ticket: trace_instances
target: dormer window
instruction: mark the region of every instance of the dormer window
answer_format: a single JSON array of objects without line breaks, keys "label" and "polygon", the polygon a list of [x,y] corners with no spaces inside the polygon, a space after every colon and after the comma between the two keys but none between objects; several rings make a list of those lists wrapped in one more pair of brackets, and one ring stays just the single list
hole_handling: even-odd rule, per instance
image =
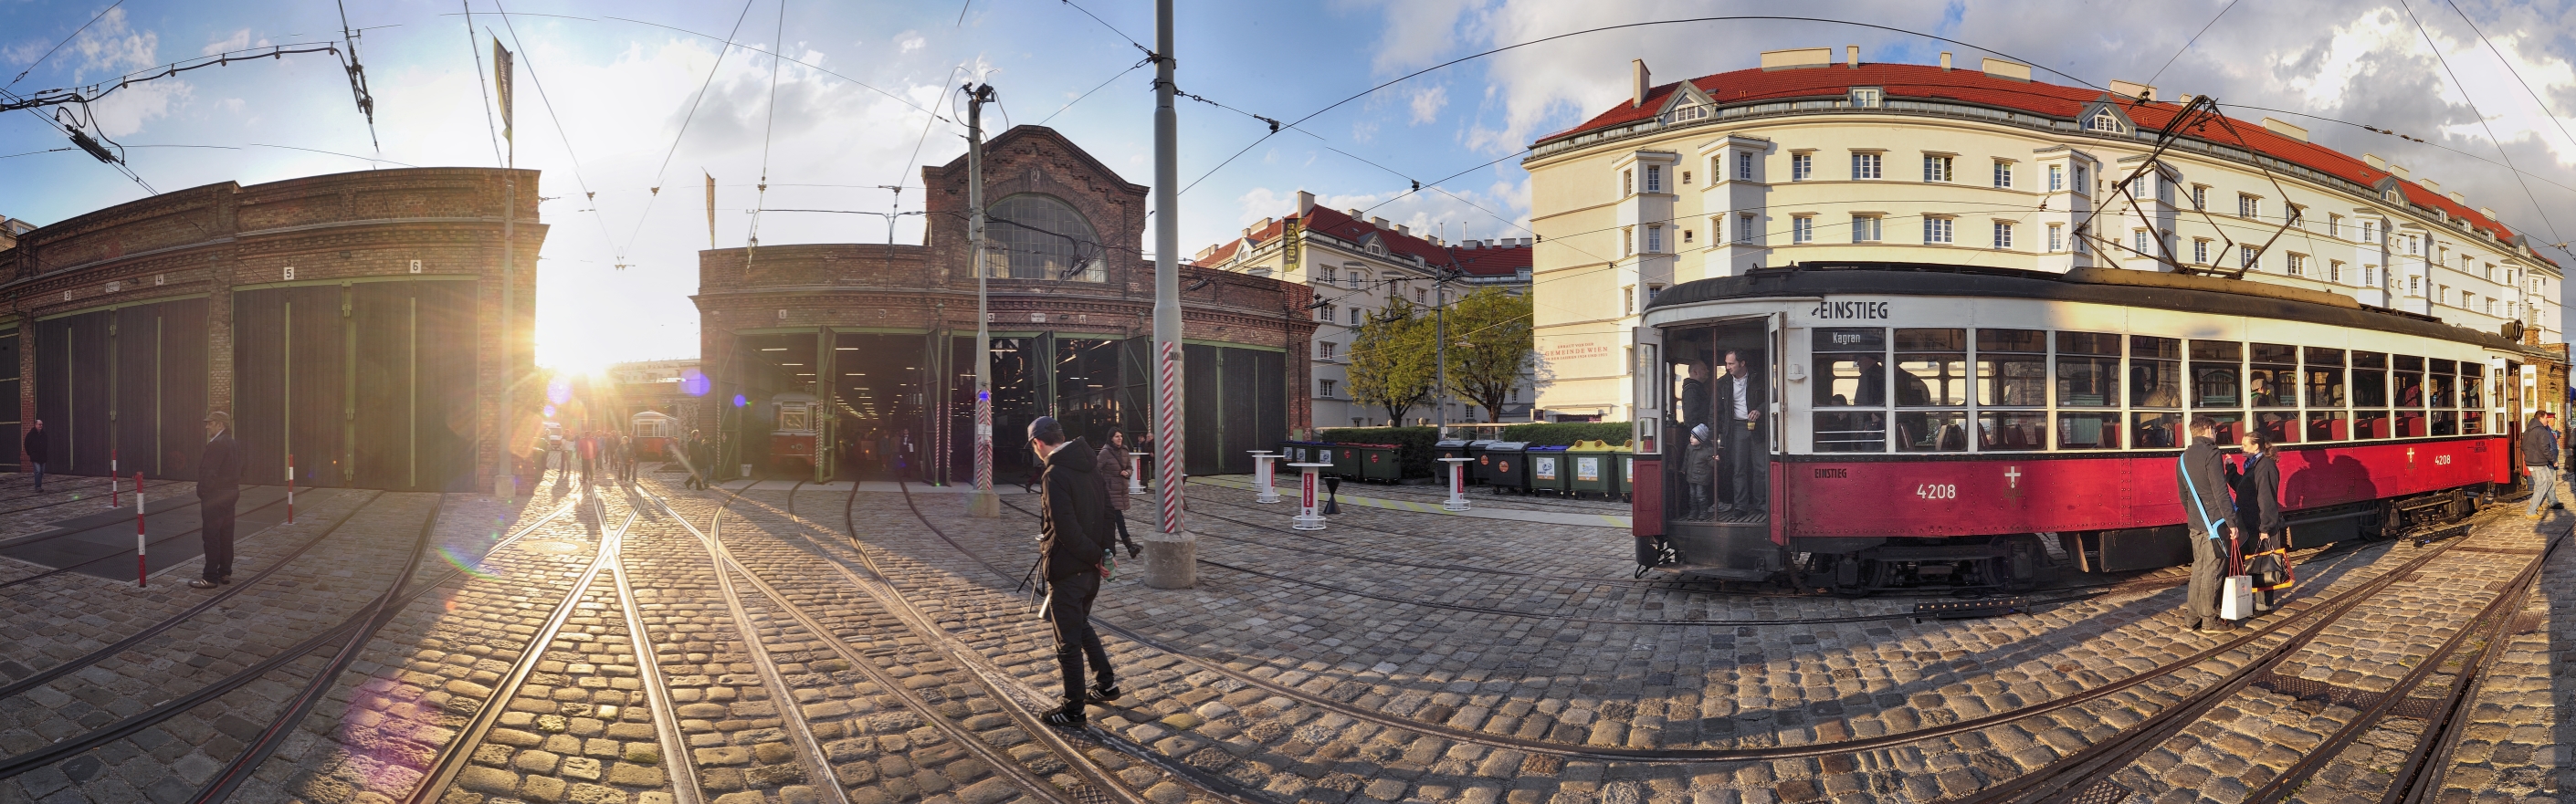
[{"label": "dormer window", "polygon": [[1370,253],[1382,255],[1386,254],[1387,252],[1383,244],[1378,242],[1372,242],[1367,245],[1367,249]]},{"label": "dormer window", "polygon": [[2085,119],[2084,128],[2089,131],[2097,131],[2116,134],[2124,132],[2124,128],[2121,124],[2119,118],[2106,106]]},{"label": "dormer window", "polygon": [[1852,87],[1849,91],[1849,102],[1852,107],[1859,108],[1879,108],[1883,105],[1884,93],[1883,89],[1879,87]]}]

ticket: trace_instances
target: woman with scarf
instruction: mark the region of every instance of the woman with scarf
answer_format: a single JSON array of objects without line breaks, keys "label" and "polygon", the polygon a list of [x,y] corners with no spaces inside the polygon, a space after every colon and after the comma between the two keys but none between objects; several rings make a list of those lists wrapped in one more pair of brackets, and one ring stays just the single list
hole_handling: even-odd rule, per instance
[{"label": "woman with scarf", "polygon": [[2246,557],[2242,573],[2251,576],[2257,611],[2271,611],[2287,594],[2293,582],[2286,556],[2286,527],[2280,504],[2280,476],[2276,446],[2265,436],[2249,433],[2240,438],[2241,464],[2227,468],[2235,499],[2235,531],[2243,541],[2236,548]]}]

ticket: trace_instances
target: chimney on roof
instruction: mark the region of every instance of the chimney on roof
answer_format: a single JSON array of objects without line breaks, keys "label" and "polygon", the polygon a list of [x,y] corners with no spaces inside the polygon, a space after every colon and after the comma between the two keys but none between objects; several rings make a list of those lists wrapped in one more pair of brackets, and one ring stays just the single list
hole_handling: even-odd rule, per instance
[{"label": "chimney on roof", "polygon": [[1641,107],[1645,104],[1651,85],[1650,72],[1643,59],[1632,59],[1632,108]]},{"label": "chimney on roof", "polygon": [[1359,220],[1363,212],[1357,208],[1346,208],[1344,211],[1346,215],[1355,220]]},{"label": "chimney on roof", "polygon": [[1399,224],[1394,226],[1394,229],[1399,235],[1410,236],[1409,226],[1407,225]]},{"label": "chimney on roof", "polygon": [[2026,82],[2031,80],[2032,71],[2029,65],[1992,58],[1983,58],[1981,66],[1982,71],[1991,77]]},{"label": "chimney on roof", "polygon": [[2309,132],[2306,128],[2270,117],[2266,117],[2261,121],[2264,127],[2280,135],[2302,142],[2309,142]]},{"label": "chimney on roof", "polygon": [[1952,53],[1944,51],[1940,54],[1939,65],[1941,70],[1948,71],[1952,69]]},{"label": "chimney on roof", "polygon": [[1518,238],[1517,245],[1520,247],[1529,247],[1531,244],[1531,238]]},{"label": "chimney on roof", "polygon": [[2376,154],[2364,153],[2362,156],[2363,161],[2373,169],[2387,170],[2387,162]]},{"label": "chimney on roof", "polygon": [[2446,192],[2447,197],[2455,203],[2465,205],[2465,199],[2463,194],[2457,191]]},{"label": "chimney on roof", "polygon": [[1860,47],[1856,44],[1846,45],[1846,66],[1855,69],[1860,65]]},{"label": "chimney on roof", "polygon": [[2490,208],[2482,207],[2477,210],[2481,215],[2491,221],[2498,220],[2498,215]]},{"label": "chimney on roof", "polygon": [[1311,192],[1300,189],[1296,193],[1297,204],[1296,208],[1298,217],[1305,217],[1313,208],[1315,196]]},{"label": "chimney on roof", "polygon": [[1380,230],[1384,230],[1389,228],[1389,224],[1387,220],[1382,217],[1371,217],[1368,220],[1371,225]]},{"label": "chimney on roof", "polygon": [[2442,192],[2441,185],[2436,181],[2428,179],[2417,180],[2417,183],[2429,190],[2438,193]]},{"label": "chimney on roof", "polygon": [[2411,171],[2404,166],[2393,163],[2387,163],[2384,169],[2395,176],[2400,179],[2411,179]]},{"label": "chimney on roof", "polygon": [[2149,101],[2157,100],[2155,87],[2135,82],[2120,80],[2112,80],[2109,85],[2110,94],[2126,99],[2141,99]]}]

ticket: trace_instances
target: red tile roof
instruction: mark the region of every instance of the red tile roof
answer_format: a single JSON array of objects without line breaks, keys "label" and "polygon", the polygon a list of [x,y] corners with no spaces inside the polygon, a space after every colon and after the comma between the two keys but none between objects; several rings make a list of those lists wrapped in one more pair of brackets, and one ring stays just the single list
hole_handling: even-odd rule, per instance
[{"label": "red tile roof", "polygon": [[[1418,257],[1428,268],[1455,265],[1467,274],[1477,276],[1512,276],[1531,265],[1530,249],[1525,247],[1464,248],[1456,245],[1444,246],[1391,229],[1380,229],[1343,211],[1318,205],[1304,216],[1307,230],[1364,245],[1371,236],[1377,237],[1384,248],[1392,255]],[[1192,264],[1210,267],[1232,258],[1238,250],[1278,238],[1286,221],[1298,220],[1299,216],[1271,220],[1248,235],[1216,246],[1205,257],[1191,260]]]},{"label": "red tile roof", "polygon": [[[1839,65],[1777,70],[1748,69],[1695,78],[1689,82],[1721,105],[1807,98],[1841,98],[1852,86],[1881,87],[1887,98],[1947,101],[2019,111],[2072,121],[2090,103],[2110,96],[2102,90],[1998,78],[1974,69],[1943,69],[1932,65],[1865,63],[1856,68]],[[2186,130],[2186,135],[2220,145],[2241,146],[2301,166],[2367,186],[2376,186],[2393,175],[2341,152],[2278,134],[2257,123],[2233,120],[2232,131],[2202,116]],[[1540,138],[1541,143],[1591,131],[1655,118],[1681,84],[1654,86],[1645,103],[1634,107],[1624,101],[1573,128]],[[2471,208],[2409,180],[2397,179],[2410,203],[2438,210],[2506,239],[2514,231]],[[2182,105],[2169,102],[2121,103],[2121,111],[2143,130],[2162,130],[2181,112]]]}]

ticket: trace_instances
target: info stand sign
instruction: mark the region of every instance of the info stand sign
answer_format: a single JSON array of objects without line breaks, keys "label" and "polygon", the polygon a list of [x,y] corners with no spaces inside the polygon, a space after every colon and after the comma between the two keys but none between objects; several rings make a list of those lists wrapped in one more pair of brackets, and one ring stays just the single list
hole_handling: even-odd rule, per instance
[{"label": "info stand sign", "polygon": [[1301,469],[1300,503],[1299,514],[1292,518],[1292,529],[1310,531],[1325,529],[1326,520],[1321,513],[1321,503],[1319,498],[1320,470],[1331,467],[1332,463],[1301,462],[1288,465]]},{"label": "info stand sign", "polygon": [[1275,476],[1272,461],[1284,456],[1264,450],[1254,450],[1249,452],[1256,462],[1253,482],[1257,490],[1256,503],[1275,503],[1281,500],[1275,488]]},{"label": "info stand sign", "polygon": [[1464,492],[1464,465],[1474,459],[1462,457],[1439,458],[1438,460],[1448,464],[1449,474],[1449,497],[1443,504],[1444,509],[1450,511],[1465,511],[1469,509],[1469,504]]}]

